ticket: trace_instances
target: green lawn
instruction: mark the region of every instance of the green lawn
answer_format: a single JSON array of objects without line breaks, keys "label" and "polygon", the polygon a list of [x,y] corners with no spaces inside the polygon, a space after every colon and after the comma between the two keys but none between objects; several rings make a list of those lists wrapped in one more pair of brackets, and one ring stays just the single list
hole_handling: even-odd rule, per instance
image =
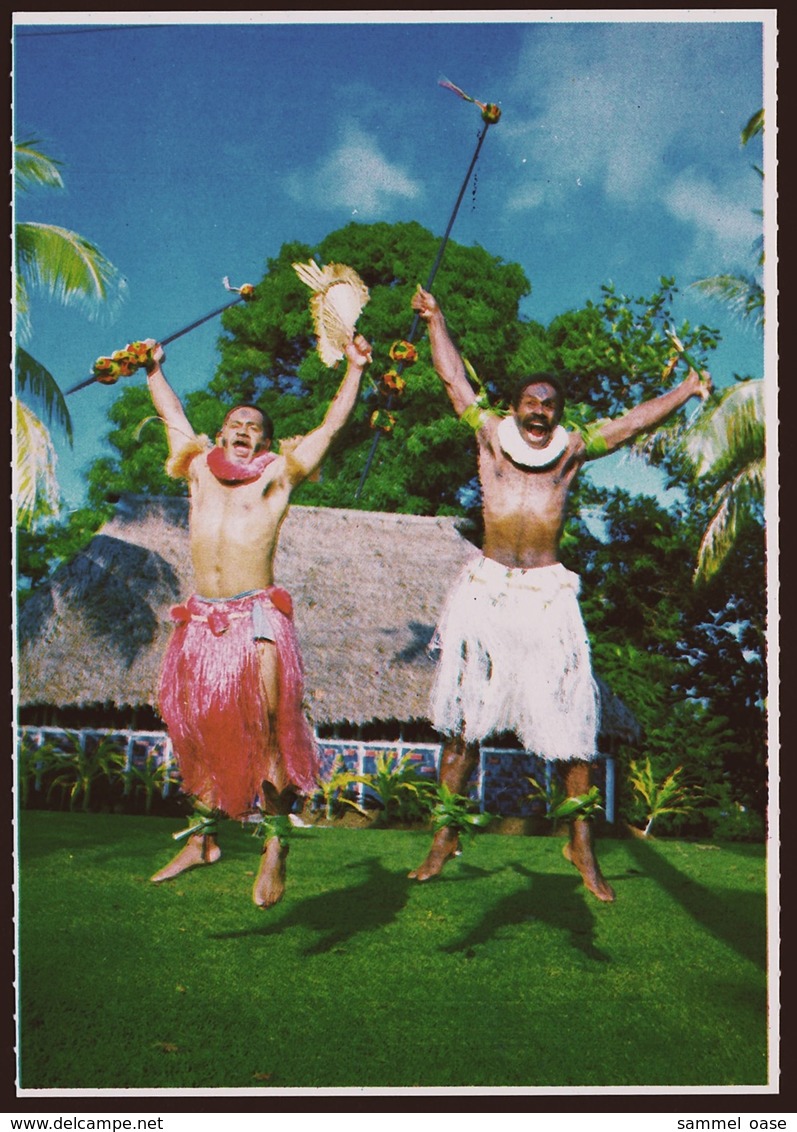
[{"label": "green lawn", "polygon": [[425,855],[428,833],[320,828],[300,831],[291,846],[287,897],[274,910],[260,911],[249,899],[259,846],[247,831],[228,823],[222,831],[223,860],[158,887],[147,879],[174,851],[170,835],[182,823],[161,818],[38,812],[23,812],[19,824],[20,1067],[22,1089],[440,1087],[760,1086],[767,1084],[767,1016],[765,850],[758,845],[602,840],[601,866],[618,893],[615,905],[603,906],[585,891],[556,838],[477,835],[441,877],[421,886],[405,876]]}]

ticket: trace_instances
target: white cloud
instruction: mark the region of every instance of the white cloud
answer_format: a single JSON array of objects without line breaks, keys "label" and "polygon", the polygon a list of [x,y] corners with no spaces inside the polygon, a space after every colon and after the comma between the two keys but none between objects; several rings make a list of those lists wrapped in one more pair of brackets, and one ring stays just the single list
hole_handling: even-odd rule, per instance
[{"label": "white cloud", "polygon": [[718,190],[713,184],[688,172],[675,180],[663,195],[664,204],[672,216],[682,222],[692,225],[701,241],[711,243],[724,264],[731,266],[739,262],[745,263],[751,260],[751,246],[761,231],[761,222],[745,204],[738,203],[746,195],[741,192],[727,194]]},{"label": "white cloud", "polygon": [[305,204],[311,201],[320,208],[344,208],[364,218],[379,216],[395,198],[414,200],[421,195],[421,186],[397,166],[390,163],[381,152],[376,141],[355,125],[347,124],[341,132],[340,140],[335,149],[310,172],[293,174],[289,179],[286,187],[291,196]]},{"label": "white cloud", "polygon": [[[748,60],[732,28],[717,25],[616,23],[562,26],[528,31],[508,101],[515,116],[510,128],[507,113],[505,136],[514,155],[528,159],[522,175],[549,182],[557,197],[582,185],[600,192],[609,203],[628,207],[662,197],[676,168],[700,161],[711,176],[739,144],[739,131],[756,106],[747,102],[750,84],[738,83],[738,91],[726,80]],[[528,204],[537,205],[534,194]]]},{"label": "white cloud", "polygon": [[508,196],[507,207],[513,211],[533,210],[539,207],[545,202],[545,185],[537,183],[533,183],[522,186]]}]

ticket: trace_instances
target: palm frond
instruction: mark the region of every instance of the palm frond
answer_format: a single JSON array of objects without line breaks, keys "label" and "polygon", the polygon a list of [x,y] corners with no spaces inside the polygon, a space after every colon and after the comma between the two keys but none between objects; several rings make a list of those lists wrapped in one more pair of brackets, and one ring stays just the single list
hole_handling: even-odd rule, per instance
[{"label": "palm frond", "polygon": [[708,580],[718,572],[733,547],[744,524],[754,518],[765,493],[765,462],[763,458],[748,465],[718,491],[714,501],[715,509],[703,535],[698,553],[694,578],[696,582]]},{"label": "palm frond", "polygon": [[18,392],[24,390],[43,404],[47,421],[54,422],[63,428],[70,443],[73,439],[72,422],[64,396],[52,374],[26,351],[18,346],[15,352],[15,372]]},{"label": "palm frond", "polygon": [[763,287],[753,278],[745,275],[721,274],[692,282],[690,287],[701,292],[705,296],[722,302],[737,316],[746,320],[752,320],[755,326],[763,325],[765,312],[765,295]]},{"label": "palm frond", "polygon": [[23,403],[17,399],[16,404],[15,449],[15,496],[17,523],[30,527],[37,511],[45,507],[54,512],[59,508],[59,488],[56,476],[56,456],[48,430],[38,417]]},{"label": "palm frond", "polygon": [[82,307],[90,318],[100,313],[101,304],[108,304],[111,314],[126,296],[127,282],[115,266],[107,260],[97,247],[76,233],[58,226],[29,222],[15,224],[15,248],[17,276],[23,279],[25,287],[39,289],[49,297],[66,304]]},{"label": "palm frond", "polygon": [[14,144],[14,184],[17,191],[26,191],[37,186],[62,189],[64,185],[59,169],[60,162],[49,157],[38,148],[40,142],[35,137]]},{"label": "palm frond", "polygon": [[750,140],[759,133],[763,132],[764,124],[764,109],[760,109],[752,116],[743,128],[741,132],[741,141],[742,145],[747,145]]},{"label": "palm frond", "polygon": [[763,456],[765,445],[765,408],[763,379],[741,382],[720,393],[717,406],[700,414],[681,438],[683,449],[693,464],[696,476],[721,475]]}]

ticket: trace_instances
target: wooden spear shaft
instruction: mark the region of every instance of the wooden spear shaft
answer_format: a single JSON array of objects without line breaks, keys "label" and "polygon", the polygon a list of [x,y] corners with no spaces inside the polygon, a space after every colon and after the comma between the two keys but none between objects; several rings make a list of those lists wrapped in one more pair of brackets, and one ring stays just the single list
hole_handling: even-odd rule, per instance
[{"label": "wooden spear shaft", "polygon": [[[486,122],[484,128],[480,133],[470,164],[461,186],[445,232],[440,244],[424,289],[430,290],[441,262],[466,189],[477,161],[490,124]],[[376,431],[355,495],[355,500],[359,499],[372,464],[381,435],[381,431]],[[416,311],[407,340],[412,343],[417,332],[420,320],[420,315]],[[392,394],[388,399],[386,405],[387,411],[391,408],[393,401]],[[400,363],[398,370],[399,374],[403,367]]]},{"label": "wooden spear shaft", "polygon": [[[205,315],[182,328],[159,340],[161,346],[165,346],[230,308],[243,300],[245,296],[239,295],[238,297]],[[93,375],[76,384],[65,392],[67,396],[96,382],[97,378]]]}]

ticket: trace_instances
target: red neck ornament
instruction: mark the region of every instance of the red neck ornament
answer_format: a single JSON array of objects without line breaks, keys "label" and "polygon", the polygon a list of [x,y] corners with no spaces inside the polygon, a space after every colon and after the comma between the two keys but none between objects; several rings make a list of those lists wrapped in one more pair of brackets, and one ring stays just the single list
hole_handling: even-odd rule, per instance
[{"label": "red neck ornament", "polygon": [[277,459],[277,454],[272,452],[266,452],[244,465],[237,464],[228,459],[221,447],[215,445],[208,454],[207,459],[208,466],[214,475],[220,482],[232,484],[247,483],[256,480],[270,463]]}]

